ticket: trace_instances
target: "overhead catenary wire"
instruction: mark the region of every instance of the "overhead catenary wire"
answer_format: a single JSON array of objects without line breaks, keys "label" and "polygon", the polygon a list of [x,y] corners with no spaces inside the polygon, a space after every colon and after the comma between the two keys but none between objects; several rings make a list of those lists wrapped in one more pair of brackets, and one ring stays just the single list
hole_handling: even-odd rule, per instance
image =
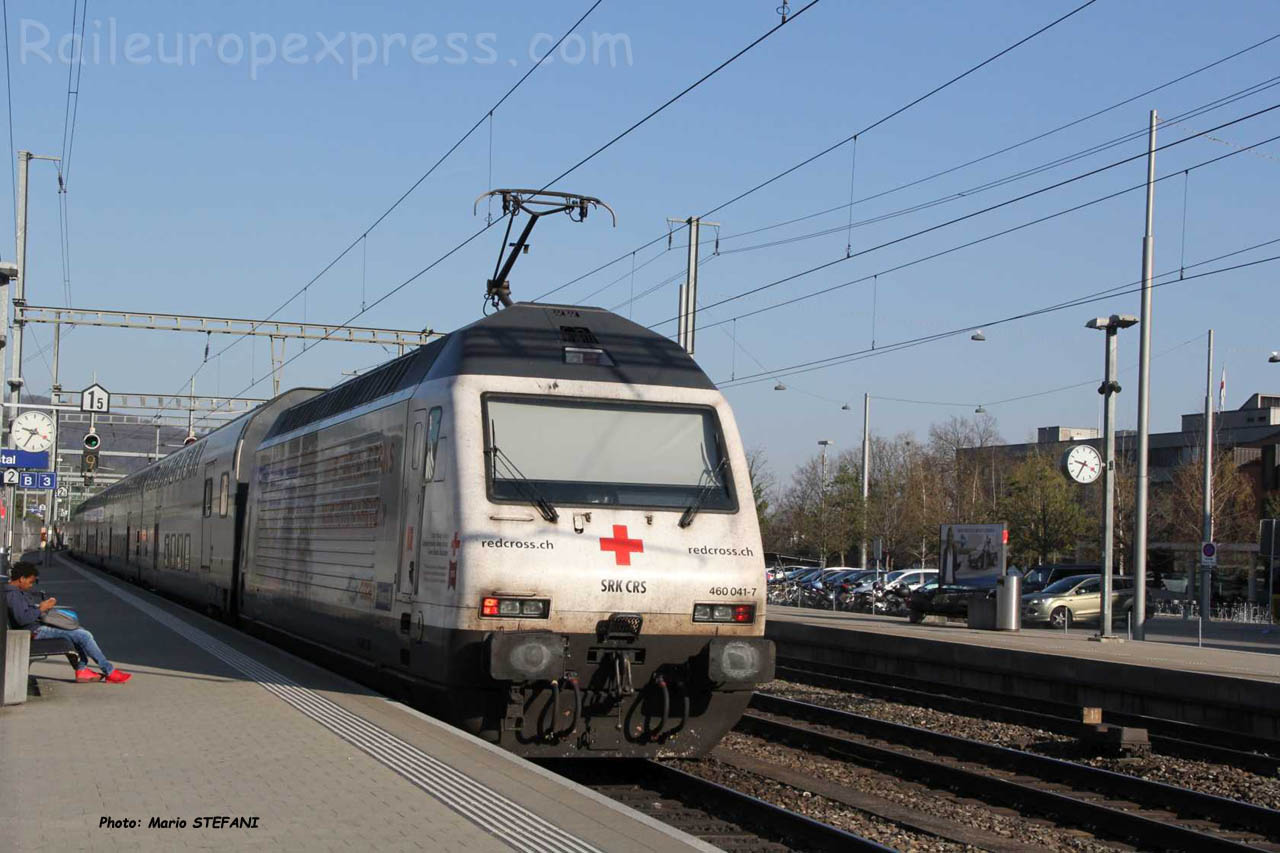
[{"label": "overhead catenary wire", "polygon": [[[587,9],[534,64],[458,138],[445,152],[355,238],[318,272],[265,317],[262,322],[270,321],[282,310],[293,302],[342,260],[405,201],[460,147],[485,123],[496,110],[512,96],[578,26],[599,7],[603,0],[596,0]],[[240,335],[218,351],[217,356],[222,355],[251,335]],[[184,386],[201,371],[203,364],[183,384]],[[475,234],[461,245],[465,245],[479,235]],[[362,308],[362,314],[368,308]]]},{"label": "overhead catenary wire", "polygon": [[[674,104],[782,28],[786,24],[780,24],[773,27],[672,97],[586,156],[545,184],[544,188],[562,179],[604,152],[657,115]],[[319,341],[324,340],[348,325],[362,314],[393,296],[472,242],[507,217],[503,216],[483,226],[435,260],[379,297],[366,308],[359,311],[326,333]],[[792,15],[790,21],[794,20],[821,1],[812,0]],[[268,377],[264,376],[252,382],[234,396],[240,396]],[[300,352],[281,363],[281,369],[306,353]]]},{"label": "overhead catenary wire", "polygon": [[[901,243],[995,211],[1099,174],[1148,156],[1143,152],[1087,171],[1017,196],[878,244],[846,256],[842,256],[724,298],[705,306],[703,311],[744,298],[893,245]],[[1275,104],[1221,124],[1206,131],[1198,132],[1158,147],[1156,151],[1163,151],[1196,139],[1213,131],[1261,116],[1280,108],[1280,104]],[[649,325],[651,329],[676,321],[676,316]],[[1205,165],[1244,152],[1240,150],[1201,164]],[[1271,142],[1272,138],[1254,144],[1251,148]]]},{"label": "overhead catenary wire", "polygon": [[[1145,182],[1105,194],[1051,213],[924,255],[854,279],[832,285],[730,317],[706,323],[701,326],[704,330],[735,320],[744,319],[831,293],[844,288],[869,281],[875,281],[877,276],[895,272],[966,249],[1119,197],[1146,187]],[[1214,164],[1245,151],[1239,151],[1210,159],[1178,171],[1157,178],[1155,182],[1160,183],[1188,172]],[[1274,137],[1256,144],[1261,145],[1280,137]]]},{"label": "overhead catenary wire", "polygon": [[[858,228],[886,221],[963,198],[969,198],[982,192],[1080,159],[1147,135],[1148,129],[1144,128],[1057,158],[1047,163],[1026,169],[930,200],[854,222],[851,227]],[[1163,121],[1162,125],[1172,125],[1234,103],[1242,98],[1259,93],[1280,84],[1280,75],[1271,78],[1200,105]],[[845,230],[846,226],[838,226],[818,231],[717,252],[717,257],[777,247],[832,234]],[[674,276],[631,296],[633,300],[643,299],[680,276]],[[775,226],[766,226],[736,235],[725,236],[725,240],[759,232]],[[579,304],[616,284],[618,278],[584,298]],[[854,284],[869,279],[864,277],[842,285]],[[809,217],[787,220],[787,224]],[[846,245],[846,257],[852,247]],[[624,301],[618,307],[630,304]],[[837,207],[824,212],[842,209]]]},{"label": "overhead catenary wire", "polygon": [[[851,205],[841,205],[724,237],[726,242],[848,208],[850,224],[844,226],[836,226],[766,242],[717,251],[717,257],[778,247],[880,223],[975,195],[1067,164],[1146,136],[1150,128],[1145,126],[1139,129],[1051,160],[974,186],[853,222]],[[1163,120],[1162,125],[1171,126],[1208,113],[1280,85],[1280,74],[1219,97]],[[897,191],[891,189],[850,203],[856,205]],[[915,185],[926,179],[901,184],[899,188]],[[845,255],[851,254],[851,243],[847,241]],[[647,295],[658,288],[651,288],[641,293]],[[1206,133],[1205,139],[1215,139]]]},{"label": "overhead catenary wire", "polygon": [[[961,163],[903,183],[854,201],[855,205],[866,203],[929,182],[1020,148],[1081,124],[1190,78],[1272,42],[1280,38],[1279,32],[1264,39],[1144,91],[1022,140]],[[782,227],[842,210],[847,205],[838,205],[797,217],[724,237],[727,241]],[[1138,135],[1144,135],[1148,132],[1145,126]],[[1168,124],[1171,120],[1160,122]]]},{"label": "overhead catenary wire", "polygon": [[[970,198],[985,191],[1026,178],[1119,146],[1147,135],[1148,127],[1143,128],[1031,167],[960,190],[854,222],[850,205],[827,209],[814,214],[723,237],[725,242],[842,209],[848,206],[850,215],[848,224],[736,248],[722,250],[721,254],[727,255],[790,244],[879,223],[964,198]],[[1161,125],[1170,127],[1186,120],[1226,106],[1280,85],[1280,74],[1161,121]]]},{"label": "overhead catenary wire", "polygon": [[[852,135],[807,158],[742,192],[702,214],[700,218],[705,218],[749,196],[839,148],[853,139],[903,113],[1054,27],[1093,4],[1097,0],[1088,0],[1083,4],[1010,45],[904,105],[881,117]],[[539,301],[601,270],[619,262],[629,256],[627,252],[587,273],[554,288],[537,297],[534,301]],[[632,251],[640,251],[664,239],[668,234],[664,234],[644,243]],[[796,13],[795,18],[813,3]]]},{"label": "overhead catenary wire", "polygon": [[[74,52],[72,59],[68,64],[68,75],[63,128],[59,179],[64,189],[69,181],[71,161],[73,150],[81,80],[83,70],[85,25],[87,20],[87,0],[73,0],[72,21],[70,31],[73,37],[72,48]],[[74,42],[78,9],[79,11],[79,39],[78,44]]]},{"label": "overhead catenary wire", "polygon": [[[739,378],[733,382],[717,383],[720,388],[735,387],[770,380],[776,377],[785,378],[904,350],[966,333],[977,327],[989,328],[1139,292],[1142,288],[1140,283],[1123,289],[1111,289],[1053,305],[1027,311],[997,319],[974,323],[944,331],[907,339],[872,350],[867,348],[774,369],[767,372]],[[1172,280],[1154,283],[1152,288],[1160,288],[1186,281],[1192,281],[1280,261],[1280,254]],[[1266,243],[1278,242],[1279,238]]]},{"label": "overhead catenary wire", "polygon": [[[857,228],[882,222],[958,199],[971,197],[979,193],[1074,161],[1147,135],[1148,127],[1143,128],[1035,166],[959,191],[852,223],[852,227]],[[1280,74],[1197,106],[1163,121],[1162,125],[1172,125],[1234,103],[1242,98],[1259,93],[1280,84]],[[763,243],[718,251],[714,257],[772,248],[827,235],[846,229],[845,225]],[[681,277],[677,275],[667,278],[614,307],[615,311],[649,295]],[[804,219],[842,209],[843,205],[806,216],[724,237],[725,241]],[[580,305],[623,280],[624,276],[610,282],[577,301]],[[868,279],[864,277],[845,284],[857,283]],[[846,254],[851,253],[851,246],[846,244]],[[878,197],[883,193],[856,202]]]},{"label": "overhead catenary wire", "polygon": [[[1086,380],[991,401],[946,401],[903,398],[870,393],[871,398],[877,401],[884,401],[942,407],[960,407],[965,408],[978,406],[985,408],[1060,393],[1064,391],[1097,384],[1101,379],[1094,378]],[[1167,349],[1152,354],[1153,360],[1170,354],[1195,342],[1203,339],[1203,332]],[[1139,364],[1135,362],[1121,369],[1126,372],[1137,368]]]}]

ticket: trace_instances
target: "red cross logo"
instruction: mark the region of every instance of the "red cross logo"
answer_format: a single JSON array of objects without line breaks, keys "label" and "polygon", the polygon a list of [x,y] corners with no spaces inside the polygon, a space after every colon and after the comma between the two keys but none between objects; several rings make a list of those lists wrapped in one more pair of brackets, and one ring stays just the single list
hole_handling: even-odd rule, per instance
[{"label": "red cross logo", "polygon": [[613,537],[601,537],[600,546],[602,551],[612,551],[615,556],[617,566],[631,566],[631,553],[643,553],[643,540],[627,538],[627,527],[623,525],[613,525]]}]

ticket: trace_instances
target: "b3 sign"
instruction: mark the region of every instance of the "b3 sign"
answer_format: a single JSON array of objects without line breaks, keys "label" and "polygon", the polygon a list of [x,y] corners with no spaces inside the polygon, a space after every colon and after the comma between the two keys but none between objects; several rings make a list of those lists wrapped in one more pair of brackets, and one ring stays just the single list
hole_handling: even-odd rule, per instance
[{"label": "b3 sign", "polygon": [[57,484],[56,474],[52,472],[33,472],[25,471],[19,473],[19,489],[52,490],[56,488]]}]

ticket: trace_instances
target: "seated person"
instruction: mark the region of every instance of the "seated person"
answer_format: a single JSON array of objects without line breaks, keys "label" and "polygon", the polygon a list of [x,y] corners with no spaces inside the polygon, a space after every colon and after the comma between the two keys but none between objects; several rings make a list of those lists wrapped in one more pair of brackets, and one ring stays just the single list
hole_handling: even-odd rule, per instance
[{"label": "seated person", "polygon": [[[13,564],[10,573],[10,581],[5,588],[5,597],[8,620],[11,627],[30,630],[34,639],[67,638],[73,645],[79,654],[75,676],[76,682],[101,681],[120,683],[128,681],[132,675],[113,667],[96,643],[91,633],[83,628],[68,630],[45,625],[40,620],[42,615],[56,605],[56,598],[47,598],[37,603],[30,592],[38,580],[39,570],[34,564],[22,560]],[[91,657],[102,671],[101,677],[88,667],[87,662]]]}]

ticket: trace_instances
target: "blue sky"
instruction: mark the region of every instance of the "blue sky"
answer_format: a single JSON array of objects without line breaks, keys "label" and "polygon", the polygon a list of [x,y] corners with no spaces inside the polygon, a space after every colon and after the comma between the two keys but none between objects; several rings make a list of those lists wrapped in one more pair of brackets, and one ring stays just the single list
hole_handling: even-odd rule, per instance
[{"label": "blue sky", "polygon": [[[520,76],[589,3],[138,3],[88,3],[87,48],[68,183],[72,306],[259,317],[274,309],[360,234]],[[516,298],[531,299],[664,233],[666,217],[700,214],[879,118],[1076,6],[1075,2],[822,2],[671,108],[556,186],[609,201],[620,219],[544,220],[511,277]],[[494,114],[492,164],[486,124],[354,251],[278,315],[284,319],[341,322],[425,266],[482,225],[471,200],[493,186],[540,186],[775,24],[777,2],[629,3],[605,0],[567,45]],[[854,194],[859,199],[967,161],[1093,112],[1280,32],[1273,2],[1216,3],[1102,1],[859,139]],[[727,389],[748,444],[763,447],[783,477],[825,437],[846,448],[861,441],[861,394],[961,403],[958,407],[876,402],[875,432],[924,431],[931,421],[971,412],[974,405],[1098,378],[1103,338],[1082,326],[1092,314],[1138,311],[1137,295],[987,329],[984,344],[964,335],[811,373]],[[876,279],[874,325],[878,345],[985,322],[1139,278],[1144,195],[1139,191]],[[1275,263],[1161,288],[1154,294],[1152,424],[1167,430],[1203,399],[1203,331],[1215,327],[1231,408],[1252,391],[1276,389]],[[1160,183],[1155,219],[1157,272],[1277,238],[1280,143]],[[1144,128],[1149,108],[1171,117],[1275,76],[1280,39],[1150,96],[1012,152],[854,208],[859,221],[978,186]],[[862,284],[701,332],[697,358],[717,382],[864,348],[871,344],[873,287]],[[702,266],[700,298],[704,304],[905,235],[1144,151],[1142,138],[1031,177],[894,219],[771,248],[721,255]],[[853,280],[1142,182],[1141,158],[1088,179],[850,260],[705,313],[707,324],[844,281]],[[8,2],[15,147],[53,155],[61,151],[68,72],[56,51],[72,20],[72,2]],[[206,341],[199,336],[78,329],[63,345],[64,386],[81,387],[93,376],[119,392],[177,392],[202,361]],[[847,146],[719,213],[723,250],[847,225],[847,210],[735,240],[739,233],[849,202],[851,149]],[[361,325],[450,329],[476,319],[501,236],[495,229],[359,319]],[[32,164],[28,301],[64,305],[54,167]],[[1023,440],[1042,424],[1096,425],[1099,396],[1089,386],[989,408],[1007,440]],[[629,258],[554,295],[572,303],[621,278],[590,301],[654,324],[674,315],[675,283],[629,305]],[[1172,174],[1280,133],[1280,109],[1160,153],[1157,174]],[[388,356],[377,348],[326,343],[286,367],[285,385],[327,385]],[[266,342],[243,342],[200,370],[198,392],[234,394],[269,373]],[[1161,131],[1162,145],[1280,102],[1280,85]],[[637,254],[637,294],[682,270],[680,237]],[[26,366],[28,388],[46,389],[48,327],[36,327]],[[1122,428],[1136,422],[1136,378],[1130,368],[1118,409]],[[1121,364],[1137,363],[1137,334],[1121,337]],[[1273,245],[1222,264],[1280,255]],[[246,393],[268,394],[269,379]]]}]

